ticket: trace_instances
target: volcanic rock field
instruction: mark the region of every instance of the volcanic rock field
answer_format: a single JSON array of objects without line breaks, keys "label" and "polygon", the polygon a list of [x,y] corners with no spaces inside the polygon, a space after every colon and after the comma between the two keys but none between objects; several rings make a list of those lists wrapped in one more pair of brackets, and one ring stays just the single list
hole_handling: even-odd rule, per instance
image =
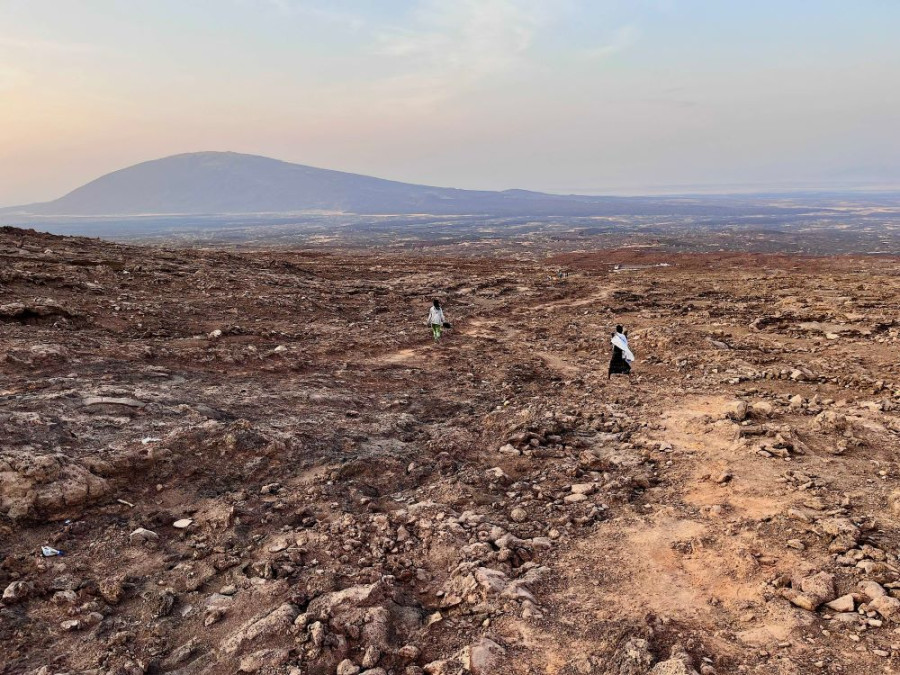
[{"label": "volcanic rock field", "polygon": [[[381,252],[195,249],[121,245],[7,227],[0,237],[0,673],[39,675],[178,673],[319,675],[598,674],[626,675],[896,673],[900,668],[900,264],[895,257],[672,252],[621,249],[521,259]],[[631,377],[606,375],[615,324],[624,324],[637,359]],[[453,327],[435,344],[423,322],[433,297],[441,298]]]}]

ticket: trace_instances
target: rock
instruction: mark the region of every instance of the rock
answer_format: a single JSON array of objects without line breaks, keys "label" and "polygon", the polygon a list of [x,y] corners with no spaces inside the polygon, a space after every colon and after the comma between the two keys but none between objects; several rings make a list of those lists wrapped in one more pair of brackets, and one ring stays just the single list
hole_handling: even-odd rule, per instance
[{"label": "rock", "polygon": [[148,529],[141,527],[139,527],[132,532],[128,537],[133,541],[153,543],[159,541],[159,536],[154,532]]},{"label": "rock", "polygon": [[149,618],[154,619],[168,616],[171,612],[175,604],[176,597],[174,593],[171,589],[166,589],[159,593],[151,593],[146,596],[147,609]]},{"label": "rock", "polygon": [[273,649],[265,649],[256,651],[241,659],[239,667],[239,672],[252,673],[265,669],[276,668],[286,663],[290,657],[290,653],[288,649],[284,648],[277,648]]},{"label": "rock", "polygon": [[164,670],[171,670],[189,661],[192,656],[196,653],[199,647],[199,643],[196,639],[192,639],[173,650],[160,664]]},{"label": "rock", "polygon": [[83,625],[88,626],[93,626],[97,625],[102,622],[104,618],[103,614],[96,612],[90,612],[82,617],[82,621]]},{"label": "rock", "polygon": [[840,432],[845,431],[848,425],[848,421],[845,415],[831,410],[826,410],[817,415],[814,419],[814,426],[820,430],[826,432]]},{"label": "rock", "polygon": [[204,626],[209,627],[220,621],[225,617],[227,613],[225,609],[221,607],[213,607],[206,610],[204,621]]},{"label": "rock", "polygon": [[795,395],[789,399],[789,408],[796,410],[802,408],[804,401],[803,397],[799,395]]},{"label": "rock", "polygon": [[403,645],[398,652],[398,656],[402,659],[409,661],[413,661],[419,658],[420,652],[419,648],[413,645]]},{"label": "rock", "polygon": [[142,408],[146,406],[145,402],[133,398],[121,397],[99,397],[88,397],[82,400],[83,407],[102,406],[119,406],[131,408]]},{"label": "rock", "polygon": [[845,537],[858,542],[860,535],[859,528],[848,519],[840,517],[833,517],[821,521],[819,524],[822,530],[827,534],[834,537]]},{"label": "rock", "polygon": [[368,669],[359,674],[361,675],[388,675],[386,671],[382,668],[371,668],[373,669]]},{"label": "rock", "polygon": [[65,631],[75,631],[80,630],[82,625],[80,621],[74,619],[72,620],[68,620],[61,622],[60,627]]},{"label": "rock", "polygon": [[508,443],[499,448],[499,451],[501,454],[520,455],[522,453],[511,444]]},{"label": "rock", "polygon": [[563,498],[563,502],[571,504],[585,501],[589,498],[584,494],[576,493],[567,495]]},{"label": "rock", "polygon": [[748,406],[746,402],[739,400],[728,403],[725,410],[725,416],[733,421],[740,422],[747,418],[748,412]]},{"label": "rock", "polygon": [[474,572],[474,579],[478,585],[489,593],[502,593],[505,589],[508,583],[508,579],[503,572],[489,568],[479,567]]},{"label": "rock", "polygon": [[492,675],[497,672],[506,652],[504,648],[490,639],[482,637],[476,644],[466,647],[461,651],[459,659],[464,669],[476,675]]},{"label": "rock", "polygon": [[4,454],[0,450],[0,515],[5,515],[14,520],[23,520],[35,518],[46,518],[53,519],[64,516],[79,515],[83,508],[109,495],[113,491],[107,480],[93,473],[80,462],[61,454],[35,456],[28,453]]},{"label": "rock", "polygon": [[345,659],[339,663],[336,670],[336,675],[357,675],[362,669],[349,659]]},{"label": "rock", "polygon": [[887,595],[887,591],[877,582],[870,580],[863,580],[858,583],[857,588],[859,588],[861,594],[865,597],[866,601],[870,601]]},{"label": "rock", "polygon": [[590,495],[595,492],[596,488],[595,484],[591,483],[583,483],[579,484],[573,484],[571,487],[571,493],[576,494]]},{"label": "rock", "polygon": [[863,570],[868,578],[881,584],[889,583],[896,580],[898,575],[895,569],[886,563],[869,560],[862,560],[855,566]]},{"label": "rock", "polygon": [[98,591],[105,601],[111,605],[116,605],[124,599],[125,591],[125,580],[123,576],[105,577],[98,584]]},{"label": "rock", "polygon": [[846,594],[830,602],[826,603],[826,607],[836,612],[853,612],[855,609],[855,602],[852,594]]},{"label": "rock", "polygon": [[822,572],[799,579],[792,580],[792,588],[782,590],[782,595],[796,606],[809,611],[815,611],[822,603],[830,601],[835,598],[834,576],[825,572]]},{"label": "rock", "polygon": [[11,605],[23,602],[29,598],[34,593],[34,587],[31,582],[23,581],[14,581],[6,587],[2,595],[2,603]]},{"label": "rock", "polygon": [[215,340],[221,338],[224,332],[220,329],[216,329],[212,331],[207,336],[209,340]]},{"label": "rock", "polygon": [[774,411],[772,404],[766,401],[759,401],[752,403],[749,407],[749,412],[753,417],[762,418],[766,418],[771,417]]},{"label": "rock", "polygon": [[337,616],[351,609],[376,606],[381,604],[393,597],[393,577],[383,577],[373,584],[352,586],[342,590],[322,595],[311,602],[307,609],[307,614],[314,617],[332,617]]},{"label": "rock", "polygon": [[67,604],[72,605],[76,603],[78,599],[76,593],[71,590],[63,590],[57,592],[52,596],[51,601],[56,605],[63,605]]},{"label": "rock", "polygon": [[511,480],[507,473],[500,467],[494,467],[487,470],[486,474],[497,480],[504,482],[510,482]]},{"label": "rock", "polygon": [[883,617],[896,623],[900,623],[900,600],[886,595],[875,598],[868,603],[869,609],[877,612]]},{"label": "rock", "polygon": [[178,520],[173,523],[173,527],[177,529],[185,529],[189,527],[193,523],[193,519],[186,518]]},{"label": "rock", "polygon": [[381,653],[379,649],[373,645],[369,645],[365,651],[361,663],[362,667],[369,669],[374,668],[377,664],[381,656]]},{"label": "rock", "polygon": [[695,669],[690,666],[683,660],[679,658],[672,658],[665,661],[657,663],[650,672],[649,675],[699,675]]},{"label": "rock", "polygon": [[527,512],[523,509],[518,507],[513,509],[510,513],[510,517],[514,522],[519,523],[525,522],[528,518]]},{"label": "rock", "polygon": [[823,601],[827,601],[835,597],[834,575],[820,571],[819,573],[803,578],[801,582],[801,588],[802,592],[821,597]]},{"label": "rock", "polygon": [[318,648],[320,648],[324,645],[327,634],[324,626],[321,621],[316,621],[311,624],[308,631],[313,645]]},{"label": "rock", "polygon": [[299,613],[299,609],[290,603],[286,603],[273,610],[261,614],[245,623],[234,633],[223,640],[221,648],[226,654],[233,655],[240,651],[244,646],[257,640],[281,634],[288,634],[294,620]]},{"label": "rock", "polygon": [[891,512],[896,516],[900,516],[900,490],[895,490],[890,493],[888,500]]}]

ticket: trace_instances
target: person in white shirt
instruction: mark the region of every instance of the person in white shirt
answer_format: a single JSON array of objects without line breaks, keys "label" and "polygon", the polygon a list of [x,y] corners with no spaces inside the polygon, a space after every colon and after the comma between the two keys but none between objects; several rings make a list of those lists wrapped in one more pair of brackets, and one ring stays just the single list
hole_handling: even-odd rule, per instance
[{"label": "person in white shirt", "polygon": [[436,343],[440,339],[445,323],[445,317],[439,300],[434,298],[433,305],[429,311],[427,323],[432,330],[433,337]]}]

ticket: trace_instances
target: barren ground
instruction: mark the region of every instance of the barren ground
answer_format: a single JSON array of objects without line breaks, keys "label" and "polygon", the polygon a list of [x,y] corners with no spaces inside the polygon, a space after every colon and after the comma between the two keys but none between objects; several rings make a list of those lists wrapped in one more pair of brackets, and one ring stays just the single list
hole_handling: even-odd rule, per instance
[{"label": "barren ground", "polygon": [[[888,673],[900,671],[900,465],[900,262],[895,258],[615,252],[570,254],[540,263],[472,257],[137,248],[0,228],[0,673],[395,673],[617,673]],[[607,379],[610,332],[625,323],[637,360],[632,377]],[[442,297],[454,329],[434,345],[422,323],[433,296]],[[42,544],[63,551],[63,557],[41,557]],[[560,266],[571,272],[563,281],[551,277]]]}]

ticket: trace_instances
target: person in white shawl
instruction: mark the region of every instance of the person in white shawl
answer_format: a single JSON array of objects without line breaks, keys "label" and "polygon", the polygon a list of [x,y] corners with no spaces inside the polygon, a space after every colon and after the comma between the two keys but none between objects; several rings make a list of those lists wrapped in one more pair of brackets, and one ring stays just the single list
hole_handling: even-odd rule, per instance
[{"label": "person in white shawl", "polygon": [[618,325],[615,332],[612,337],[611,342],[613,346],[613,352],[609,368],[608,379],[614,374],[630,374],[631,368],[631,364],[635,359],[634,355],[629,348],[627,333],[620,324]]}]

